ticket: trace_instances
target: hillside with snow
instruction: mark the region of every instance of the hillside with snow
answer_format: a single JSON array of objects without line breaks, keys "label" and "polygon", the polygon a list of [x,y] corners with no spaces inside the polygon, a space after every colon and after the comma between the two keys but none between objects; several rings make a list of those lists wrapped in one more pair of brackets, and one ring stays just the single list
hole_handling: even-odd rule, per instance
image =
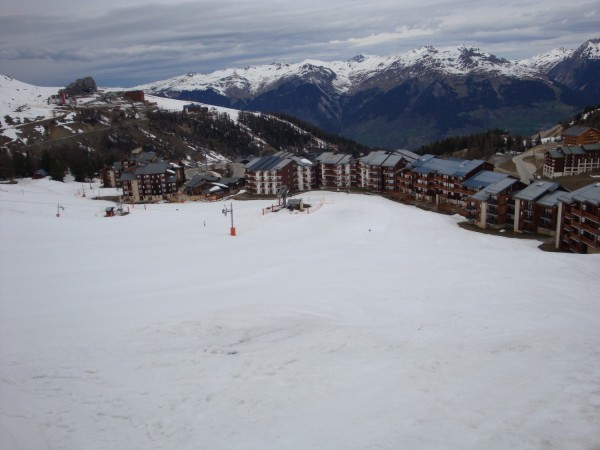
[{"label": "hillside with snow", "polygon": [[47,103],[48,97],[58,93],[59,88],[55,87],[40,87],[21,82],[11,77],[0,74],[0,129],[5,129],[20,125],[28,121],[33,121],[53,117],[55,108]]},{"label": "hillside with snow", "polygon": [[584,450],[596,449],[600,432],[600,315],[599,290],[600,256],[540,252],[535,241],[503,238],[465,231],[455,224],[460,218],[434,214],[373,196],[320,192],[304,193],[303,200],[312,206],[310,213],[261,213],[272,201],[232,201],[237,237],[229,236],[230,217],[222,214],[223,203],[129,205],[128,216],[103,218],[104,209],[112,203],[89,198],[104,194],[98,185],[25,180],[0,188],[0,448],[114,449],[119,448],[221,449],[373,448],[478,449],[536,448]]}]

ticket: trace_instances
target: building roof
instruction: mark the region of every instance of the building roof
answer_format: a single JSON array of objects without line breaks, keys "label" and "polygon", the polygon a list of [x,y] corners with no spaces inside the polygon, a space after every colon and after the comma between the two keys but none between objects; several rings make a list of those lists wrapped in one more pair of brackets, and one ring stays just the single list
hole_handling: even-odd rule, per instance
[{"label": "building roof", "polygon": [[395,149],[394,152],[402,155],[404,159],[410,162],[412,162],[420,158],[420,155],[417,154],[411,151],[403,149]]},{"label": "building roof", "polygon": [[600,183],[594,183],[574,191],[560,196],[558,200],[565,203],[571,203],[575,201],[583,203],[589,203],[600,207]]},{"label": "building roof", "polygon": [[567,155],[585,155],[591,153],[600,152],[600,143],[595,144],[588,144],[576,146],[571,146],[569,145],[560,147],[556,149],[550,150],[548,152],[551,157],[556,159],[559,158],[563,158]]},{"label": "building roof", "polygon": [[277,170],[283,168],[288,164],[292,162],[291,154],[284,152],[278,152],[275,154],[256,158],[251,161],[245,166],[246,170],[255,171]]},{"label": "building roof", "polygon": [[330,152],[324,152],[319,155],[316,159],[316,161],[323,164],[328,164],[341,165],[348,164],[352,160],[352,156],[347,154],[341,154]]},{"label": "building roof", "polygon": [[420,157],[414,153],[407,150],[399,150],[391,151],[379,150],[370,152],[369,154],[359,159],[361,163],[372,166],[389,167],[395,167],[400,161],[404,160],[411,163]]},{"label": "building roof", "polygon": [[160,162],[156,163],[150,163],[146,165],[141,166],[137,166],[135,173],[137,175],[143,175],[162,174],[166,173],[167,169],[169,169],[170,163],[166,162]]},{"label": "building roof", "polygon": [[561,186],[557,182],[544,181],[539,180],[532,183],[516,194],[515,193],[514,198],[521,200],[532,201],[536,200],[540,198],[548,193],[553,192]]},{"label": "building roof", "polygon": [[544,196],[537,200],[537,204],[542,206],[549,207],[553,207],[557,206],[559,201],[558,198],[564,194],[564,191],[557,190]]},{"label": "building roof", "polygon": [[239,182],[242,178],[243,177],[231,177],[227,178],[221,178],[219,181],[219,183],[221,183],[225,185],[230,186]]},{"label": "building roof", "polygon": [[312,167],[313,165],[313,163],[309,160],[308,159],[296,156],[293,156],[289,159],[291,159],[297,164],[302,167]]},{"label": "building roof", "polygon": [[517,179],[509,176],[501,180],[496,183],[492,184],[484,189],[487,192],[491,194],[498,194],[503,191],[510,187],[519,182]]},{"label": "building roof", "polygon": [[119,179],[119,181],[131,181],[136,179],[134,173],[130,171],[126,171],[122,173]]},{"label": "building roof", "polygon": [[587,153],[586,152],[582,146],[565,146],[560,149],[565,155],[584,155]]},{"label": "building roof", "polygon": [[148,163],[154,161],[157,156],[156,152],[150,151],[148,152],[141,152],[136,158],[138,162],[143,163]]},{"label": "building roof", "polygon": [[[480,190],[476,193],[468,197],[469,198],[478,200],[483,201],[487,201],[491,195],[496,195],[507,189],[520,181],[508,175],[505,176],[507,177],[499,178],[497,182],[489,184]],[[464,186],[468,183],[466,182],[462,185]],[[488,171],[481,171],[484,172],[490,172]],[[480,174],[477,174],[474,178]],[[499,175],[504,175],[502,174],[496,174]]]},{"label": "building roof", "polygon": [[485,191],[487,190],[480,190],[474,194],[469,196],[468,199],[472,199],[480,201],[486,201],[490,198],[491,194],[487,192]]},{"label": "building roof", "polygon": [[389,155],[382,163],[381,166],[384,167],[394,167],[404,159],[403,155],[397,154],[391,154],[393,155]]},{"label": "building roof", "polygon": [[578,126],[574,126],[563,131],[563,136],[579,136],[592,129],[590,127]]},{"label": "building roof", "polygon": [[599,143],[591,144],[587,144],[583,145],[583,148],[587,151],[599,151],[600,149],[600,141]]},{"label": "building roof", "polygon": [[381,166],[383,162],[387,159],[390,153],[385,151],[380,150],[378,151],[372,151],[367,155],[359,159],[362,163],[366,165],[377,166]]},{"label": "building roof", "polygon": [[194,188],[199,187],[206,183],[211,182],[218,181],[220,178],[204,173],[198,173],[200,174],[195,174],[192,178],[185,183],[186,187],[190,188]]},{"label": "building roof", "polygon": [[488,186],[498,182],[510,176],[509,175],[491,171],[487,170],[482,170],[475,175],[464,182],[462,184],[463,187],[477,189],[481,189]]},{"label": "building roof", "polygon": [[438,173],[444,175],[459,177],[464,176],[485,164],[485,161],[479,160],[447,159],[443,159],[430,155],[426,155],[410,164],[410,168],[417,173]]}]

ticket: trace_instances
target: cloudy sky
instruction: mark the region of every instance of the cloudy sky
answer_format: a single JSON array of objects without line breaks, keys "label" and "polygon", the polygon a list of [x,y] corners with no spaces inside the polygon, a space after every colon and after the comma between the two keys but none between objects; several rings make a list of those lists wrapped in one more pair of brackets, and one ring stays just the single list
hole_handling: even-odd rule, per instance
[{"label": "cloudy sky", "polygon": [[93,2],[73,0],[3,0],[0,9],[0,73],[12,76],[22,81],[43,86],[60,86],[83,76],[93,76],[99,85],[128,87],[145,82],[160,80],[192,71],[206,73],[219,69],[277,62],[298,62],[305,59],[344,60],[361,53],[383,56],[398,54],[427,45],[443,47],[469,43],[505,59],[526,58],[557,47],[576,48],[588,39],[600,37],[600,3],[596,0],[523,0],[359,0],[201,0],[191,1],[169,0],[100,0]]}]

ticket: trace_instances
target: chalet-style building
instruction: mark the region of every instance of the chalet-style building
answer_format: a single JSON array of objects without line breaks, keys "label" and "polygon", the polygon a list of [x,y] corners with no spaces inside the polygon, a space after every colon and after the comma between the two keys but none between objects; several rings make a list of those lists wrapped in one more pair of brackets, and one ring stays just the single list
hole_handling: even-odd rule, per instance
[{"label": "chalet-style building", "polygon": [[136,165],[123,172],[119,180],[123,189],[123,194],[125,201],[138,202],[146,202],[157,201],[165,199],[170,199],[177,193],[178,189],[185,181],[184,169],[180,166],[169,162],[156,162],[145,165]]},{"label": "chalet-style building", "polygon": [[221,178],[217,176],[213,175],[209,173],[198,173],[193,176],[190,180],[186,181],[185,186],[185,193],[189,196],[204,196],[213,184],[219,182]]},{"label": "chalet-style building", "polygon": [[317,189],[317,180],[316,165],[308,159],[294,156],[290,158],[295,162],[297,171],[293,188],[294,190],[305,191]]},{"label": "chalet-style building", "polygon": [[245,175],[247,190],[253,194],[266,195],[276,195],[280,188],[285,187],[292,188],[297,185],[297,175],[298,171],[296,162],[291,157],[292,155],[286,152],[278,152],[272,155],[255,158],[245,166]]},{"label": "chalet-style building", "polygon": [[595,183],[569,193],[565,193],[559,197],[559,213],[560,219],[557,225],[555,247],[565,251],[577,253],[600,253],[600,183]]},{"label": "chalet-style building", "polygon": [[139,148],[133,150],[131,154],[131,158],[125,158],[120,161],[115,162],[112,166],[107,166],[101,170],[101,177],[104,187],[113,187],[111,188],[121,187],[120,179],[123,172],[128,170],[133,167],[139,165],[146,165],[153,162],[157,162],[158,158],[156,152],[143,152],[140,146]]},{"label": "chalet-style building", "polygon": [[185,192],[187,196],[199,199],[205,199],[212,200],[235,194],[244,186],[244,179],[240,177],[223,178],[209,173],[200,173],[195,175],[185,183]]},{"label": "chalet-style building", "polygon": [[402,193],[410,195],[418,200],[439,205],[444,204],[451,204],[459,206],[465,206],[466,197],[474,192],[463,187],[464,182],[483,170],[493,171],[493,164],[480,160],[443,159],[430,155],[425,155],[406,166],[399,175],[399,188]]},{"label": "chalet-style building", "polygon": [[544,158],[543,175],[548,178],[577,175],[594,170],[600,169],[600,143],[583,145],[573,146],[565,146],[552,150],[546,152]]},{"label": "chalet-style building", "polygon": [[515,232],[529,232],[550,235],[555,235],[558,216],[558,197],[564,194],[565,190],[559,184],[555,182],[536,180],[525,188],[514,195],[515,203],[515,210],[513,228]]},{"label": "chalet-style building", "polygon": [[109,187],[113,188],[122,187],[120,180],[123,171],[127,171],[131,167],[137,165],[137,160],[124,159],[123,160],[115,162],[112,166],[108,166],[101,170],[101,174],[102,182],[104,187]]},{"label": "chalet-style building", "polygon": [[463,189],[477,191],[466,198],[466,216],[468,220],[483,229],[488,228],[500,228],[508,225],[512,225],[514,221],[514,204],[513,193],[523,188],[524,184],[509,175],[485,170],[480,172],[473,177],[463,183]]},{"label": "chalet-style building", "polygon": [[398,150],[394,151],[374,151],[359,159],[357,165],[357,186],[373,191],[383,192],[390,191],[398,191],[398,176],[401,169],[418,159],[420,156],[407,150]]},{"label": "chalet-style building", "polygon": [[306,158],[300,157],[287,152],[282,151],[268,156],[255,158],[245,165],[245,178],[247,189],[253,194],[276,195],[281,187],[286,187],[290,190],[298,190],[302,191],[316,189],[317,187],[317,180],[316,165]]},{"label": "chalet-style building", "polygon": [[320,187],[324,189],[342,188],[347,189],[356,186],[356,162],[351,155],[345,154],[339,154],[330,152],[326,152],[316,157],[318,182]]},{"label": "chalet-style building", "polygon": [[567,145],[572,145],[576,146],[589,144],[600,143],[600,131],[596,129],[590,127],[578,126],[574,126],[563,131],[562,135],[564,144]]}]

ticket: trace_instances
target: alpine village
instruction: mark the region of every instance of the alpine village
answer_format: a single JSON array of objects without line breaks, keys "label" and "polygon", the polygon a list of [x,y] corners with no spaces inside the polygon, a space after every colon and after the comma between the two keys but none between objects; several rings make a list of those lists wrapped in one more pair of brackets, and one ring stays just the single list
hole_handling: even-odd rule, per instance
[{"label": "alpine village", "polygon": [[[412,150],[368,146],[329,132],[287,114],[236,111],[235,121],[227,111],[196,102],[187,103],[178,111],[164,111],[142,90],[112,92],[99,90],[90,77],[78,80],[45,100],[61,111],[54,118],[22,124],[22,130],[30,126],[31,133],[19,142],[3,142],[0,157],[0,177],[8,182],[24,176],[61,180],[69,172],[78,182],[100,178],[104,188],[118,189],[117,207],[106,209],[106,216],[112,217],[123,213],[124,205],[157,202],[221,201],[234,197],[240,199],[273,198],[273,206],[268,212],[290,209],[310,213],[312,207],[301,199],[304,192],[319,190],[341,191],[351,195],[377,195],[438,213],[464,216],[464,226],[477,232],[496,233],[509,237],[530,237],[544,241],[541,249],[585,254],[600,253],[600,107],[590,107],[547,128],[526,136],[495,128],[479,134],[441,138]],[[67,122],[72,129],[78,127],[73,135],[64,135]]]}]

